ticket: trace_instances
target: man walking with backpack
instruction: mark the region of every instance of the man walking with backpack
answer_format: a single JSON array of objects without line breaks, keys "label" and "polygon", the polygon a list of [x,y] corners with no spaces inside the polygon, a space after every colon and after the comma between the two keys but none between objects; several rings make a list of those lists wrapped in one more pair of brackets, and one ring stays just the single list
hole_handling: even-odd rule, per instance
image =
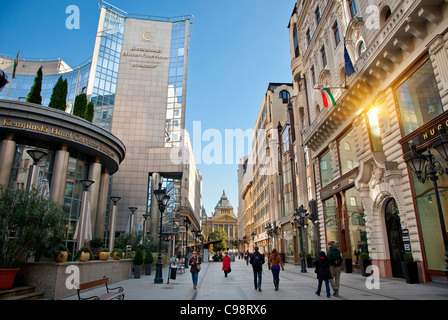
[{"label": "man walking with backpack", "polygon": [[250,258],[250,264],[252,265],[254,277],[254,282],[255,290],[261,291],[262,273],[262,266],[265,262],[265,260],[264,255],[260,254],[258,246],[257,245],[254,249],[255,251]]},{"label": "man walking with backpack", "polygon": [[334,245],[334,241],[329,241],[328,244],[329,249],[327,253],[327,258],[329,259],[330,263],[330,270],[331,276],[330,283],[333,290],[333,295],[338,297],[339,293],[339,289],[341,269],[342,260],[342,256],[340,250]]}]

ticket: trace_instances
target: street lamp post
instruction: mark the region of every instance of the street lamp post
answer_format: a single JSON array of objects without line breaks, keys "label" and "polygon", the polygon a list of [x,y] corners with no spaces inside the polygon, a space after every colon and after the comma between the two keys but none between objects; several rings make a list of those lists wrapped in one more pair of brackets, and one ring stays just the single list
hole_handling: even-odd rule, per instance
[{"label": "street lamp post", "polygon": [[301,252],[300,256],[301,272],[303,273],[307,273],[305,256],[304,250],[303,231],[305,223],[305,218],[308,214],[307,210],[303,208],[303,205],[301,205],[298,210],[294,213],[294,220],[298,221],[298,222],[300,229],[300,242]]},{"label": "street lamp post", "polygon": [[187,260],[188,253],[188,249],[187,251],[188,245],[188,229],[191,223],[190,219],[187,217],[185,217],[184,221],[184,225],[186,229],[185,236],[185,243],[184,260],[184,264],[185,268],[188,268],[188,258]]},{"label": "street lamp post", "polygon": [[273,229],[270,222],[269,221],[265,227],[266,232],[268,237],[268,255],[270,255],[270,238],[272,234],[273,230]]},{"label": "street lamp post", "polygon": [[162,183],[159,183],[159,189],[154,190],[154,194],[158,203],[160,214],[160,221],[159,238],[158,259],[156,263],[156,273],[154,283],[163,283],[162,272],[162,268],[163,264],[162,259],[162,222],[163,214],[170,198],[170,196],[166,194],[166,189],[162,189]]},{"label": "street lamp post", "polygon": [[80,217],[78,223],[79,224],[77,237],[78,245],[77,250],[83,247],[85,242],[87,233],[90,232],[86,228],[90,227],[88,221],[90,218],[90,213],[88,209],[89,205],[89,197],[88,188],[95,182],[91,180],[80,180],[81,184],[84,186],[85,190],[82,194],[81,212]]},{"label": "street lamp post", "polygon": [[117,207],[116,205],[121,198],[122,197],[111,196],[110,198],[113,202],[112,212],[111,217],[109,221],[110,225],[109,246],[109,250],[112,251],[114,248],[115,234],[116,218],[117,212],[116,214]]},{"label": "street lamp post", "polygon": [[[446,264],[445,269],[445,274],[448,279],[448,239],[439,192],[438,183],[438,175],[448,174],[448,168],[444,169],[438,161],[435,161],[433,154],[430,152],[430,148],[427,148],[427,154],[422,154],[417,152],[417,147],[413,144],[411,148],[412,155],[405,159],[405,161],[415,174],[420,182],[424,184],[426,180],[431,180],[433,184],[438,212],[444,244],[445,252],[445,260]],[[442,157],[448,162],[448,140],[446,137],[446,132],[443,127],[439,132],[441,137],[440,140],[434,143],[432,147],[437,150]]]},{"label": "street lamp post", "polygon": [[39,172],[38,162],[43,158],[48,155],[46,152],[35,149],[31,149],[26,151],[33,161],[33,163],[30,167],[27,184],[27,192],[30,192],[33,187],[34,189],[37,185],[37,183]]},{"label": "street lamp post", "polygon": [[129,207],[130,212],[131,210],[130,223],[129,232],[133,232],[134,228],[134,212],[139,208],[135,207]]},{"label": "street lamp post", "polygon": [[144,218],[143,229],[143,244],[145,245],[146,229],[146,223],[147,219],[151,216],[147,213],[141,216]]}]

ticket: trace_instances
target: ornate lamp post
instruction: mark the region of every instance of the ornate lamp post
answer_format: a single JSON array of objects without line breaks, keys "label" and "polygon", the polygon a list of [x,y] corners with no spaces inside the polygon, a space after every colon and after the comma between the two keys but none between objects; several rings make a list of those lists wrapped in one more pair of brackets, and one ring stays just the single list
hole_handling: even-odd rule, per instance
[{"label": "ornate lamp post", "polygon": [[300,256],[301,272],[303,273],[307,273],[306,264],[304,249],[303,235],[304,231],[303,231],[305,223],[305,218],[308,214],[307,210],[303,208],[302,204],[296,211],[294,214],[294,219],[298,222],[300,229],[300,246],[301,252]]},{"label": "ornate lamp post", "polygon": [[110,199],[112,200],[113,204],[111,217],[109,221],[110,225],[109,247],[110,252],[111,251],[114,249],[115,233],[117,209],[117,207],[116,205],[121,198],[122,197],[111,196]]},{"label": "ornate lamp post", "polygon": [[147,219],[151,216],[147,213],[141,216],[144,218],[143,229],[143,244],[145,245],[146,229],[146,223]]},{"label": "ornate lamp post", "polygon": [[188,258],[187,260],[188,254],[188,229],[191,224],[191,222],[189,218],[187,217],[185,217],[184,221],[184,225],[186,229],[185,236],[185,245],[184,260],[184,264],[185,268],[188,268]]},{"label": "ornate lamp post", "polygon": [[[422,154],[417,152],[417,147],[413,144],[411,148],[412,155],[404,160],[407,164],[416,175],[418,179],[421,183],[425,183],[427,180],[431,180],[433,184],[438,212],[444,244],[445,252],[445,260],[446,264],[445,269],[445,274],[448,278],[448,239],[439,192],[438,183],[438,175],[448,174],[448,168],[444,169],[438,161],[435,161],[434,157],[429,148],[427,148],[427,154]],[[448,140],[446,137],[446,132],[443,127],[439,132],[441,136],[440,140],[433,144],[432,147],[437,150],[442,157],[448,162]]]},{"label": "ornate lamp post", "polygon": [[154,283],[163,283],[162,272],[162,268],[163,264],[162,259],[162,223],[163,213],[165,210],[170,197],[166,192],[166,189],[162,189],[162,183],[159,183],[159,189],[154,190],[154,194],[158,203],[160,214],[160,223],[159,238],[158,259],[156,263],[156,273]]}]

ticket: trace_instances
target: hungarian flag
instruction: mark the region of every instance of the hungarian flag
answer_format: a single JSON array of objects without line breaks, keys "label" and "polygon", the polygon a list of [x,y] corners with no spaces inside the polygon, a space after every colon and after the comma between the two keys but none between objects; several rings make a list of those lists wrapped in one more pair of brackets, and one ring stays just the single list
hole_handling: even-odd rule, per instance
[{"label": "hungarian flag", "polygon": [[330,100],[331,101],[333,106],[337,105],[336,104],[335,100],[329,88],[319,88],[319,89],[321,92],[324,105],[325,108],[328,108],[329,105],[328,100]]},{"label": "hungarian flag", "polygon": [[18,63],[18,61],[20,50],[19,51],[14,62],[13,72],[12,77],[14,80],[15,76],[16,70]]}]

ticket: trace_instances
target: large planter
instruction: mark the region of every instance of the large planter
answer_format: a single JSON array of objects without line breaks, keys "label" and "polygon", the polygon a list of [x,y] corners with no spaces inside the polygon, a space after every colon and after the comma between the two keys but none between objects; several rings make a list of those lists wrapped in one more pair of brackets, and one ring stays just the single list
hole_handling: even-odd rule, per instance
[{"label": "large planter", "polygon": [[60,251],[57,256],[56,259],[56,261],[62,263],[66,261],[68,257],[68,252],[66,251]]},{"label": "large planter", "polygon": [[343,259],[344,267],[344,271],[347,273],[352,273],[353,269],[353,263],[352,259]]},{"label": "large planter", "polygon": [[89,261],[90,257],[90,253],[88,252],[82,252],[80,257],[79,260],[80,261],[84,262]]},{"label": "large planter", "polygon": [[151,275],[152,265],[152,263],[147,263],[149,264],[145,264],[145,274],[147,275]]},{"label": "large planter", "polygon": [[136,279],[140,278],[141,274],[141,269],[142,265],[134,265],[134,278]]},{"label": "large planter", "polygon": [[362,273],[362,276],[367,277],[371,275],[371,274],[366,272],[367,267],[371,265],[371,261],[370,260],[366,260],[360,259],[359,261],[361,273]]},{"label": "large planter", "polygon": [[417,262],[401,262],[402,270],[403,270],[403,274],[406,280],[406,283],[411,284],[419,283],[419,278],[418,273]]},{"label": "large planter", "polygon": [[17,274],[20,269],[18,268],[0,268],[0,290],[8,290],[12,288]]},{"label": "large planter", "polygon": [[312,268],[313,266],[313,262],[312,257],[306,257],[306,261],[307,265],[308,268]]},{"label": "large planter", "polygon": [[99,255],[99,259],[102,260],[108,260],[110,257],[110,253],[108,252],[100,252]]}]

